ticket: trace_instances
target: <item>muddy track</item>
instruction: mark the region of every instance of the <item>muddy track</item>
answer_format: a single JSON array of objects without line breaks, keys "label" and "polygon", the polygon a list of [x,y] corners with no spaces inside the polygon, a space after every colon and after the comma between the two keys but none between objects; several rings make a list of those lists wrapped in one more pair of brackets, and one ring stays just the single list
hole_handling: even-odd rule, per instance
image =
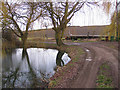
[{"label": "muddy track", "polygon": [[85,50],[86,54],[85,59],[84,57],[85,62],[83,68],[79,70],[77,75],[74,79],[70,81],[70,84],[68,84],[69,89],[70,88],[95,88],[97,73],[99,68],[101,64],[105,62],[109,62],[112,69],[112,74],[114,81],[113,81],[115,85],[115,87],[118,87],[118,51],[114,49],[108,47],[98,43],[88,43],[90,44],[86,43],[88,44],[84,43],[86,44],[76,44],[79,45]]}]

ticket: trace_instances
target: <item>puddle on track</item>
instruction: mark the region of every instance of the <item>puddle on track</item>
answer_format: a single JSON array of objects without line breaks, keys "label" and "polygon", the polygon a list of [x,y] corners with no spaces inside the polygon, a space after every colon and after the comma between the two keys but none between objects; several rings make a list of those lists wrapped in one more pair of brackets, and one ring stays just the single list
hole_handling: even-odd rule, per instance
[{"label": "puddle on track", "polygon": [[88,61],[92,61],[91,54],[90,50],[89,49],[85,49],[85,50],[87,54],[87,56],[85,60]]}]

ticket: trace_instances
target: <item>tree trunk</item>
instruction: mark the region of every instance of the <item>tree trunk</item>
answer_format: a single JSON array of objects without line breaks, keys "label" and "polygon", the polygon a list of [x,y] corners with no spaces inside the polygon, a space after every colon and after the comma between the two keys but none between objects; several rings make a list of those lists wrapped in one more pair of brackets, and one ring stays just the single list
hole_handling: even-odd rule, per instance
[{"label": "tree trunk", "polygon": [[23,49],[26,48],[27,35],[29,34],[26,33],[25,32],[21,38],[22,40]]},{"label": "tree trunk", "polygon": [[59,32],[55,31],[55,35],[56,43],[58,46],[64,45],[64,43],[62,41],[62,34],[59,30]]}]

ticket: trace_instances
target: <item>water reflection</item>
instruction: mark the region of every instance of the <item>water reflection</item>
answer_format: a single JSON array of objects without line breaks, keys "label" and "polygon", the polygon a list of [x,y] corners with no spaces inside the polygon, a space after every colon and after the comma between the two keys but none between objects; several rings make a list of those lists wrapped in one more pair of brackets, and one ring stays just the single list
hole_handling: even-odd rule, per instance
[{"label": "water reflection", "polygon": [[13,51],[11,52],[13,53],[6,55],[8,56],[3,59],[3,86],[4,88],[8,87],[7,88],[22,87],[26,88],[27,87],[46,87],[48,83],[48,79],[54,75],[56,66],[62,66],[70,61],[70,59],[67,54],[62,51],[55,50],[51,49],[35,48],[31,48],[25,49],[24,50],[20,48]]},{"label": "water reflection", "polygon": [[64,53],[64,51],[59,51],[56,58],[56,62],[57,66],[64,66],[64,60],[63,62],[62,57]]}]

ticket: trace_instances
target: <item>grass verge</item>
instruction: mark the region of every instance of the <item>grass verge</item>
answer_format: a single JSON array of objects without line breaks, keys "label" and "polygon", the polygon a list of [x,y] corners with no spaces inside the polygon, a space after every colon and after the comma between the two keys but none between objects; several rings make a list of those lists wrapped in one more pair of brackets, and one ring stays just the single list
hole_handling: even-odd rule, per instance
[{"label": "grass verge", "polygon": [[50,82],[48,87],[51,88],[59,88],[67,86],[65,85],[69,79],[71,79],[77,74],[78,70],[78,67],[79,69],[81,64],[82,66],[81,62],[82,64],[82,60],[80,58],[82,54],[83,56],[84,52],[79,46],[63,46],[65,47],[60,47],[57,49],[64,50],[68,53],[69,57],[71,57],[71,61],[66,65],[62,67],[58,67],[58,68],[55,74],[51,79],[50,77]]},{"label": "grass verge", "polygon": [[111,71],[110,65],[109,67],[108,63],[104,63],[100,66],[99,70],[96,82],[96,87],[99,88],[114,88],[112,76]]}]

